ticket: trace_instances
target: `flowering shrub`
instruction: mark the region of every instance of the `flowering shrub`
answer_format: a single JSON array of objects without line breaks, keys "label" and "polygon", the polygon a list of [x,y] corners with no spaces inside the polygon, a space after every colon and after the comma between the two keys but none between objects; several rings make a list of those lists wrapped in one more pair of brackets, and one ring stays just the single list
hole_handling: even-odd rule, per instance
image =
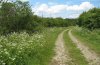
[{"label": "flowering shrub", "polygon": [[[46,30],[44,32],[40,33],[38,33],[30,35],[28,33],[24,32],[19,34],[20,33],[13,33],[9,35],[5,36],[1,36],[0,39],[0,65],[30,65],[31,61],[32,62],[37,65],[37,63],[39,63],[38,65],[42,65],[41,62],[42,62],[43,64],[48,63],[43,61],[44,58],[45,60],[46,61],[51,57],[48,56],[52,55],[52,50],[54,46],[54,43],[56,38],[58,34],[62,29],[60,29],[60,28],[56,30],[56,28],[52,29]],[[52,42],[53,38],[54,40],[53,42]],[[52,39],[50,39],[51,37]],[[32,59],[34,60],[31,60]]]},{"label": "flowering shrub", "polygon": [[12,64],[13,65],[18,63],[16,62],[20,63],[18,62],[22,63],[25,62],[26,64],[26,61],[22,59],[26,58],[27,60],[28,55],[32,53],[35,49],[39,47],[39,48],[43,47],[43,43],[45,43],[45,40],[42,34],[35,34],[31,36],[28,35],[30,34],[28,34],[24,32],[25,33],[19,33],[21,34],[15,33],[11,33],[13,34],[6,36],[8,37],[2,36],[0,38],[0,65],[7,65],[5,64],[9,65],[7,64],[11,65]]}]

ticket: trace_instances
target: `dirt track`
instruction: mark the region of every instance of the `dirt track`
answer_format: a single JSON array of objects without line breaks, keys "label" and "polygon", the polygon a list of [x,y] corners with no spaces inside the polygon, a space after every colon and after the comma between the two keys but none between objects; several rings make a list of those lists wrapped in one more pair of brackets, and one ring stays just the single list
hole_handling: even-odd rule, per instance
[{"label": "dirt track", "polygon": [[73,36],[71,32],[71,29],[68,33],[70,38],[71,38],[71,39],[77,46],[81,51],[86,59],[89,63],[89,65],[100,65],[100,59],[95,52],[91,50],[81,42],[77,39],[75,39],[77,38]]},{"label": "dirt track", "polygon": [[[71,60],[71,59],[68,54],[68,50],[67,49],[65,50],[64,42],[63,37],[63,35],[66,30],[64,31],[60,34],[59,34],[55,44],[55,50],[54,48],[55,54],[55,55],[52,60],[50,64],[51,65],[69,65],[69,64]],[[76,45],[81,51],[83,55],[89,63],[89,65],[100,65],[100,59],[95,52],[91,50],[86,46],[85,47],[84,43],[80,42],[77,38],[72,35],[71,31],[71,29],[68,33],[69,36],[73,42],[73,43],[77,44]],[[72,65],[74,65],[73,63]]]},{"label": "dirt track", "polygon": [[56,45],[55,52],[56,53],[52,60],[52,61],[50,65],[67,65],[67,61],[68,63],[70,59],[68,55],[66,54],[68,53],[66,49],[66,52],[65,49],[64,44],[63,35],[66,30],[62,32],[58,37],[55,44]]}]

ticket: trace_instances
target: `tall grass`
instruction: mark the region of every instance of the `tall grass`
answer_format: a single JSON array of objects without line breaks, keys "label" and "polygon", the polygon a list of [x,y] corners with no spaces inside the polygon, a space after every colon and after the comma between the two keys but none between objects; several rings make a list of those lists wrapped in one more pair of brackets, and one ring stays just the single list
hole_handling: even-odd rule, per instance
[{"label": "tall grass", "polygon": [[74,28],[74,29],[72,33],[80,40],[85,43],[85,45],[89,46],[90,48],[90,49],[94,50],[100,57],[100,29],[95,29],[97,30],[90,31],[86,29],[78,27]]},{"label": "tall grass", "polygon": [[47,29],[46,29],[42,32],[41,33],[37,33],[30,35],[29,34],[25,32],[19,33],[13,33],[9,35],[5,36],[0,36],[0,65],[48,65],[48,64],[51,59],[53,55],[53,49],[55,45],[54,44],[58,34],[65,28],[49,28]]}]

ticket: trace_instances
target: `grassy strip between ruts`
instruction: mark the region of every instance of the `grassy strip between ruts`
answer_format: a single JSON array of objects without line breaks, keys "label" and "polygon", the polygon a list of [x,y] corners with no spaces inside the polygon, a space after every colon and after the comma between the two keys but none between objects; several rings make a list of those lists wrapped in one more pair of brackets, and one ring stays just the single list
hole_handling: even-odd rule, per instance
[{"label": "grassy strip between ruts", "polygon": [[88,63],[85,58],[82,54],[81,52],[72,41],[69,37],[68,32],[69,31],[66,31],[63,36],[64,36],[65,46],[65,47],[68,51],[68,53],[71,59],[70,64],[71,65],[88,65]]},{"label": "grassy strip between ruts", "polygon": [[95,51],[98,55],[100,58],[100,29],[95,30],[91,31],[88,30],[80,27],[74,27],[73,31],[72,32],[75,36],[76,37],[81,41],[85,43],[84,44],[88,46],[91,50]]}]

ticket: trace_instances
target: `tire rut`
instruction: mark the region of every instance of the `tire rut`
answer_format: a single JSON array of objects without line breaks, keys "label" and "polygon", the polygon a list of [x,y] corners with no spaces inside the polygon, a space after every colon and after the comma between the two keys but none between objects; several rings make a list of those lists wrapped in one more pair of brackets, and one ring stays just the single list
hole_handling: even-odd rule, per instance
[{"label": "tire rut", "polygon": [[71,29],[68,33],[70,38],[71,38],[71,39],[77,46],[81,51],[86,59],[89,63],[89,65],[100,65],[100,59],[95,52],[91,50],[81,42],[80,41],[76,39],[77,38],[73,36],[71,32]]},{"label": "tire rut", "polygon": [[66,54],[69,52],[65,51],[64,43],[63,36],[63,35],[66,30],[62,32],[58,37],[56,41],[55,46],[56,46],[54,50],[55,50],[55,54],[56,53],[51,62],[50,65],[66,65],[68,61],[69,63],[70,59],[68,55]]}]

